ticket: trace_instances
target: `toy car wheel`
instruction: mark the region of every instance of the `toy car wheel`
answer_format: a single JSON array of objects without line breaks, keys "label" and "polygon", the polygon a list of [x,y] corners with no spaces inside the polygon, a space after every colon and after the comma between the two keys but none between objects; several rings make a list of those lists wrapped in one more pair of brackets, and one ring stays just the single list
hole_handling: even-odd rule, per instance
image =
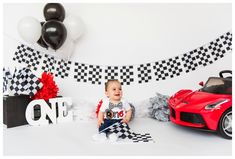
[{"label": "toy car wheel", "polygon": [[220,120],[218,127],[218,131],[222,137],[226,138],[227,139],[232,139],[232,108],[231,108],[227,110],[223,113],[223,114]]}]

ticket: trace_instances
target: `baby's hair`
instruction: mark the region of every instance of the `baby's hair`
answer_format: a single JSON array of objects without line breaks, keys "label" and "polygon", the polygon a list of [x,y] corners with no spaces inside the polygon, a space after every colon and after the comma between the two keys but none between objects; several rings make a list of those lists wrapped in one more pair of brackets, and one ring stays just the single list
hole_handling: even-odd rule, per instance
[{"label": "baby's hair", "polygon": [[119,80],[115,79],[109,79],[105,84],[105,91],[107,91],[108,85],[112,82],[116,82],[120,83]]}]

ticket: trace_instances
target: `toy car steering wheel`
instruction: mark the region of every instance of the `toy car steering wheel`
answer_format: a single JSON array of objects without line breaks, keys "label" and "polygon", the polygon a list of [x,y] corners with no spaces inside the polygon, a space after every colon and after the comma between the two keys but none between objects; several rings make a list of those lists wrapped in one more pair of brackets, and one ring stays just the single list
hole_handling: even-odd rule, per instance
[{"label": "toy car steering wheel", "polygon": [[[222,75],[225,73],[230,73],[232,76],[232,71],[230,70],[224,70],[220,72],[219,75],[221,78],[226,78]],[[229,77],[225,77],[228,78],[232,78],[230,75]]]}]

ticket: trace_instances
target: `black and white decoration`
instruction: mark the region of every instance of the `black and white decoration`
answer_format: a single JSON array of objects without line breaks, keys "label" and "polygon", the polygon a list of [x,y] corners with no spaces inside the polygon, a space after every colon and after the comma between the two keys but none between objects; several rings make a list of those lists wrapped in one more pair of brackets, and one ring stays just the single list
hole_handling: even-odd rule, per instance
[{"label": "black and white decoration", "polygon": [[160,80],[164,80],[168,77],[173,78],[175,76],[179,76],[183,70],[182,70],[179,57],[175,57],[173,58],[169,58],[171,59],[159,61],[154,63],[153,67],[155,76],[156,76],[156,80],[158,81]]},{"label": "black and white decoration", "polygon": [[39,51],[37,51],[31,48],[28,48],[28,61],[26,61],[27,66],[32,67],[33,70],[37,70],[38,67],[40,63],[40,61],[42,58],[42,56]]},{"label": "black and white decoration", "polygon": [[120,69],[120,81],[122,85],[130,85],[133,81],[134,83],[134,73],[133,71],[134,67],[132,66],[122,66]]},{"label": "black and white decoration", "polygon": [[14,60],[18,62],[18,63],[22,63],[26,64],[27,67],[32,67],[32,69],[37,70],[38,67],[41,59],[42,59],[42,56],[40,52],[33,49],[25,45],[22,44],[18,46],[14,56],[13,59]]},{"label": "black and white decoration", "polygon": [[148,64],[143,64],[139,65],[137,69],[138,71],[138,83],[148,82],[152,79],[151,70],[151,63],[146,63]]},{"label": "black and white decoration", "polygon": [[28,55],[27,50],[28,46],[27,46],[23,44],[22,44],[18,46],[13,58],[13,60],[17,61],[19,63],[26,63],[26,59]]},{"label": "black and white decoration", "polygon": [[149,133],[142,134],[136,133],[135,133],[131,130],[127,124],[119,122],[117,122],[112,125],[108,127],[100,132],[101,133],[105,131],[110,133],[114,133],[117,134],[118,137],[123,139],[127,139],[127,138],[134,142],[135,143],[142,143],[144,142],[155,143],[155,142],[152,137],[151,137]]},{"label": "black and white decoration", "polygon": [[56,64],[56,61],[54,57],[49,55],[45,54],[43,58],[42,69],[43,70],[47,72],[49,72],[54,73],[55,69],[54,65]]},{"label": "black and white decoration", "polygon": [[219,39],[221,38],[217,38],[217,39],[211,42],[210,43],[208,47],[213,57],[214,62],[215,61],[223,57],[224,57],[225,52],[226,54],[226,49],[225,49],[223,44],[221,40]]},{"label": "black and white decoration", "polygon": [[55,72],[55,76],[58,77],[59,77],[63,78],[68,77],[71,66],[71,61],[58,60],[57,63],[57,67]]},{"label": "black and white decoration", "polygon": [[118,66],[107,66],[105,69],[105,79],[106,81],[110,79],[118,79]]},{"label": "black and white decoration", "polygon": [[201,65],[206,66],[213,63],[213,59],[212,61],[211,56],[209,52],[208,53],[208,48],[206,47],[199,47],[199,48],[194,50],[194,51],[196,55],[196,59],[198,59],[198,65]]},{"label": "black and white decoration", "polygon": [[226,34],[220,36],[220,39],[225,49],[228,51],[232,50],[232,33],[231,32],[227,32]]},{"label": "black and white decoration", "polygon": [[196,59],[196,55],[194,51],[190,51],[190,52],[183,54],[181,58],[183,67],[184,68],[186,73],[188,73],[188,72],[196,70],[196,69],[198,66],[197,60]]},{"label": "black and white decoration", "polygon": [[90,82],[93,84],[98,84],[99,86],[102,82],[102,70],[101,66],[89,65],[88,80]]},{"label": "black and white decoration", "polygon": [[9,85],[9,94],[14,96],[22,94],[26,94],[30,96],[34,96],[37,92],[38,90],[42,88],[43,84],[40,81],[32,72],[29,68],[22,68],[24,69],[15,70],[13,74],[10,73],[10,71],[5,71],[5,76],[3,76],[6,81],[3,83],[7,84],[4,86],[6,90],[8,88],[7,86]]},{"label": "black and white decoration", "polygon": [[85,64],[83,64],[75,62],[75,66],[74,73],[75,73],[74,78],[75,78],[77,82],[87,82],[88,68],[89,67]]},{"label": "black and white decoration", "polygon": [[92,84],[96,84],[100,85],[102,82],[102,70],[103,70],[101,66],[92,65],[82,64],[84,63],[79,63],[75,62],[74,64],[75,66],[74,70],[74,74],[73,78],[76,79],[77,82],[88,82]]},{"label": "black and white decoration", "polygon": [[8,87],[8,82],[9,84],[8,79],[12,79],[12,78],[9,68],[8,69],[4,67],[3,70],[3,93],[7,91]]},{"label": "black and white decoration", "polygon": [[[44,56],[38,51],[36,51],[22,44],[18,46],[14,56],[13,60],[19,63],[22,63],[32,67],[36,70],[38,65],[42,67],[40,68],[45,71],[49,71],[59,78],[64,78],[66,77],[75,79],[78,82],[86,82],[99,85],[103,84],[109,79],[119,79],[122,85],[130,85],[136,83],[140,84],[149,82],[154,81],[166,80],[167,78],[171,78],[179,76],[183,73],[188,73],[195,70],[200,67],[204,67],[211,64],[225,56],[225,54],[230,53],[232,49],[232,33],[231,31],[222,35],[218,38],[204,45],[193,50],[168,59],[161,60],[149,63],[140,64],[136,65],[120,66],[104,66],[85,64],[77,62],[68,61],[56,58],[50,55],[45,54]],[[42,61],[40,65],[40,60]],[[71,74],[71,70],[73,71]]]}]

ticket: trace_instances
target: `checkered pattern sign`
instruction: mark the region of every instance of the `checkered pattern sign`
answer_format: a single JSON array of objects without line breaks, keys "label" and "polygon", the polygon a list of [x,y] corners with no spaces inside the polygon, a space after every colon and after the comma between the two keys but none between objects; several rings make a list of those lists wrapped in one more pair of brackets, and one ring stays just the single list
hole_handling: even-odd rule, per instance
[{"label": "checkered pattern sign", "polygon": [[[112,79],[119,79],[122,85],[130,85],[136,83],[145,83],[149,82],[154,79],[155,81],[165,80],[168,78],[173,78],[182,74],[182,72],[188,73],[202,67],[212,64],[219,59],[223,58],[227,52],[231,52],[232,48],[232,32],[230,31],[220,36],[216,39],[206,44],[191,51],[185,53],[178,56],[167,59],[149,63],[135,65],[123,66],[103,66],[84,64],[77,62],[76,61],[74,66],[71,61],[66,61],[59,59],[47,54],[43,55],[39,52],[23,44],[18,46],[13,58],[13,60],[26,65],[35,70],[37,70],[40,66],[42,70],[53,73],[57,77],[64,78],[69,77],[69,72],[73,71],[74,75],[72,76],[76,81],[81,82],[86,82],[99,85],[104,84],[107,80]],[[75,66],[74,70],[70,67]]]},{"label": "checkered pattern sign", "polygon": [[102,82],[102,70],[103,70],[101,66],[91,65],[89,65],[88,80],[90,82],[92,83],[90,84],[96,84],[100,85]]},{"label": "checkered pattern sign", "polygon": [[73,63],[71,61],[57,60],[57,64],[56,65],[57,67],[55,71],[55,76],[58,77],[64,78],[69,76],[69,72],[71,67],[71,63]]},{"label": "checkered pattern sign", "polygon": [[119,79],[118,74],[118,66],[107,66],[105,69],[105,79],[106,81],[112,79]]},{"label": "checkered pattern sign", "polygon": [[151,137],[149,133],[141,134],[135,133],[131,130],[127,124],[121,122],[117,122],[107,128],[101,131],[100,132],[100,133],[105,132],[109,133],[113,133],[117,134],[118,137],[122,139],[126,139],[127,138],[131,140],[135,143],[141,143],[146,142],[153,143],[155,142],[152,137]]},{"label": "checkered pattern sign", "polygon": [[221,58],[223,58],[225,53],[226,53],[226,49],[223,47],[223,43],[222,42],[219,37],[218,39],[217,37],[217,39],[211,42],[210,43],[208,47],[211,52],[212,56],[214,61],[216,61]]},{"label": "checkered pattern sign", "polygon": [[26,77],[24,76],[27,76],[23,73],[21,72],[23,71],[19,71],[19,73],[15,76],[14,76],[10,82],[10,88],[11,94],[15,95],[19,95],[23,93],[24,94],[26,92],[27,88],[27,84],[25,79]]},{"label": "checkered pattern sign", "polygon": [[33,67],[32,68],[32,69],[37,70],[38,67],[41,59],[42,59],[42,54],[41,56],[40,52],[28,47],[27,49],[28,51],[28,61],[26,61],[27,66]]},{"label": "checkered pattern sign", "polygon": [[22,44],[18,46],[13,58],[13,60],[18,62],[19,63],[26,63],[24,62],[29,61],[27,59],[28,55],[27,51],[28,47],[25,45]]},{"label": "checkered pattern sign", "polygon": [[11,78],[12,80],[12,76],[10,72],[9,68],[7,68],[3,67],[3,94],[6,90],[7,92],[9,81]]},{"label": "checkered pattern sign", "polygon": [[37,93],[37,91],[41,89],[43,85],[37,77],[32,73],[31,73],[29,74],[28,74],[26,79],[27,89],[26,89],[28,93],[28,95],[32,97],[33,96]]},{"label": "checkered pattern sign", "polygon": [[75,62],[75,67],[74,71],[75,75],[74,76],[74,80],[75,78],[77,82],[87,82],[88,78],[88,66],[85,64]]},{"label": "checkered pattern sign", "polygon": [[19,63],[23,63],[27,66],[31,67],[32,69],[37,70],[38,67],[41,59],[42,59],[42,56],[39,51],[37,51],[25,45],[22,44],[17,47],[17,50],[14,55],[13,60],[18,62]]},{"label": "checkered pattern sign", "polygon": [[194,51],[190,51],[190,52],[183,54],[181,58],[183,65],[184,69],[186,73],[196,70],[196,69],[198,66],[198,64],[196,58],[196,53]]},{"label": "checkered pattern sign", "polygon": [[[7,78],[3,75],[3,94],[6,90],[7,92],[7,88],[8,82]],[[4,74],[5,70],[3,70],[3,74]]]},{"label": "checkered pattern sign", "polygon": [[122,85],[130,85],[133,81],[134,83],[134,75],[133,66],[123,66],[121,67],[120,68],[120,81]]},{"label": "checkered pattern sign", "polygon": [[179,76],[183,70],[182,69],[179,57],[174,57],[169,59],[156,62],[153,64],[153,68],[155,72],[154,73],[156,77],[157,82],[158,81],[160,80],[164,80],[168,77],[173,78],[175,76]]},{"label": "checkered pattern sign", "polygon": [[197,62],[198,60],[198,65],[201,65],[206,66],[213,63],[213,58],[212,60],[211,55],[208,51],[208,47],[206,46],[202,46],[204,47],[199,47],[199,48],[194,50],[196,56]]},{"label": "checkered pattern sign", "polygon": [[220,39],[222,43],[223,44],[225,49],[228,51],[232,50],[232,33],[230,32],[225,33],[224,35],[220,36]]},{"label": "checkered pattern sign", "polygon": [[42,70],[43,70],[47,72],[49,72],[54,73],[55,69],[56,61],[54,57],[49,55],[45,54],[43,59],[42,68],[41,66]]},{"label": "checkered pattern sign", "polygon": [[29,96],[34,96],[37,92],[38,90],[42,88],[43,85],[36,76],[32,73],[30,69],[26,68],[22,68],[24,69],[20,69],[18,72],[14,73],[13,77],[10,81],[10,88],[11,94],[15,95],[26,94],[31,95]]},{"label": "checkered pattern sign", "polygon": [[138,75],[138,83],[142,83],[146,82],[145,83],[150,81],[152,79],[151,68],[151,64],[149,63],[145,64],[142,64],[137,67]]}]

